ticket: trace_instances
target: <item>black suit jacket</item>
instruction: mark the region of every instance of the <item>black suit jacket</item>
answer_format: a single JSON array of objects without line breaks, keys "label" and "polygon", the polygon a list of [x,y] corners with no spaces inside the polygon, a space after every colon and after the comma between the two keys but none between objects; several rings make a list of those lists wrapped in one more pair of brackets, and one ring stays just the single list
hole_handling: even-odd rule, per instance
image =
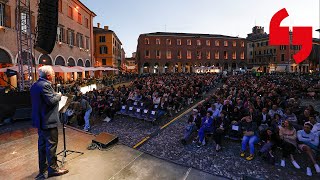
[{"label": "black suit jacket", "polygon": [[47,80],[40,78],[39,80],[32,85],[31,89],[32,111],[32,123],[33,127],[40,129],[47,129],[57,127],[59,118],[58,107],[59,102],[62,96],[56,93],[55,93],[52,87],[50,82]]},{"label": "black suit jacket", "polygon": [[269,125],[270,127],[271,123],[271,116],[268,114],[266,114],[266,120],[267,121],[263,122],[263,117],[262,113],[258,113],[260,114],[256,116],[257,125],[259,126],[263,123],[264,125],[265,123]]},{"label": "black suit jacket", "polygon": [[201,125],[201,118],[198,114],[197,116],[194,120],[194,117],[192,113],[189,117],[188,122],[188,123],[192,122],[196,122],[195,123],[198,129],[200,129]]}]

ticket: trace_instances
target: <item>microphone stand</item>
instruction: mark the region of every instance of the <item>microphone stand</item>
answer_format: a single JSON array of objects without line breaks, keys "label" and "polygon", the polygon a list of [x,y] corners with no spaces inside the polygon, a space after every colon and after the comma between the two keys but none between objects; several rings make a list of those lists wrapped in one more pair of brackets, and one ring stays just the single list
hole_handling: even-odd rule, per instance
[{"label": "microphone stand", "polygon": [[68,150],[66,146],[66,138],[65,131],[66,127],[65,123],[67,123],[67,119],[65,118],[68,118],[64,116],[63,113],[65,113],[71,102],[73,98],[73,96],[68,96],[68,99],[66,104],[60,111],[60,119],[62,119],[63,129],[63,140],[64,146],[62,147],[64,147],[62,151],[57,154],[58,155],[62,154],[63,157],[61,161],[59,160],[57,161],[61,162],[61,165],[64,166],[65,160],[68,154],[69,155],[73,153],[77,153],[81,155],[85,154],[82,152],[72,150]]}]

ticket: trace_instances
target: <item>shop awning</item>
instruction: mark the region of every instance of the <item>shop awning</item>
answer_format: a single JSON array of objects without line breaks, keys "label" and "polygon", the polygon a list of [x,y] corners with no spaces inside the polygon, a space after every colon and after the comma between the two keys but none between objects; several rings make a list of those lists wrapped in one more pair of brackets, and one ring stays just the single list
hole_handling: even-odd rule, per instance
[{"label": "shop awning", "polygon": [[[19,72],[19,66],[14,66],[10,67],[7,67],[7,69],[8,69]],[[24,72],[28,71],[28,66],[27,65],[23,65],[23,70]],[[32,68],[32,72],[35,72],[35,68],[33,66]]]},{"label": "shop awning", "polygon": [[278,65],[275,69],[275,71],[280,72],[285,72],[287,70],[287,66],[285,65],[282,66]]},{"label": "shop awning", "polygon": [[52,66],[52,67],[55,72],[62,72],[66,73],[73,72],[81,72],[83,71],[75,68],[68,67],[57,65],[54,66]]},{"label": "shop awning", "polygon": [[0,68],[0,72],[6,72],[7,70],[7,68]]}]

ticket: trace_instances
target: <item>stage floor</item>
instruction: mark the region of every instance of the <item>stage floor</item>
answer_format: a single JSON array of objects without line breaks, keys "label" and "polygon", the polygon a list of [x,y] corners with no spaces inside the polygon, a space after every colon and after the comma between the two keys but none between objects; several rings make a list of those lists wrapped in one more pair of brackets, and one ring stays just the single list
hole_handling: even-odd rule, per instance
[{"label": "stage floor", "polygon": [[[128,147],[123,145],[115,145],[106,151],[101,151],[97,149],[93,150],[87,150],[87,147],[95,136],[67,128],[66,133],[67,149],[84,152],[84,154],[80,155],[75,153],[67,156],[67,161],[65,166],[70,172],[64,176],[49,178],[52,179],[93,179],[97,180],[116,179],[139,180],[159,180],[168,179],[172,180],[176,179],[187,180],[196,180],[225,179],[195,169],[182,166],[160,159]],[[4,179],[8,180],[15,179],[33,179],[38,173],[37,134],[32,133],[26,136],[10,141],[5,142],[0,145],[0,179]],[[62,132],[60,129],[59,136],[58,152],[62,151],[63,145]],[[60,155],[57,159],[61,159]]]}]

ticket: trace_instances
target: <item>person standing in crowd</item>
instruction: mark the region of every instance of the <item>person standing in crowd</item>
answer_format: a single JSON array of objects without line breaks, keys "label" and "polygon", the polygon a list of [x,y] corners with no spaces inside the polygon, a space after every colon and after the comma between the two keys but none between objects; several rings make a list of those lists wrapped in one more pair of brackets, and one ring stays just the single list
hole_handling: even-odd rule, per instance
[{"label": "person standing in crowd", "polygon": [[84,117],[85,125],[83,130],[87,132],[90,131],[90,115],[92,111],[92,108],[87,100],[82,97],[84,96],[80,96],[79,100],[82,111],[83,113],[84,111]]},{"label": "person standing in crowd", "polygon": [[[299,142],[299,146],[298,144],[299,149],[306,153],[308,155],[309,159],[314,167],[317,173],[320,173],[320,168],[316,161],[315,156],[313,150],[317,152],[318,154],[320,151],[320,150],[318,146],[319,144],[319,138],[318,134],[313,133],[311,130],[313,127],[313,125],[311,123],[307,122],[304,125],[304,126],[303,130],[299,130],[297,133],[298,140]],[[307,169],[307,173],[305,173],[309,176],[312,176],[312,172],[310,166],[308,166]]]},{"label": "person standing in crowd", "polygon": [[56,93],[52,87],[52,83],[54,76],[54,72],[51,66],[43,66],[39,68],[39,74],[40,78],[32,86],[30,92],[31,92],[32,110],[32,126],[38,129],[38,145],[39,167],[39,173],[36,177],[36,179],[44,179],[47,171],[49,177],[62,175],[68,173],[68,170],[60,168],[57,163],[57,158],[56,151],[58,143],[58,119],[59,121],[58,105],[61,98],[61,94]]}]

